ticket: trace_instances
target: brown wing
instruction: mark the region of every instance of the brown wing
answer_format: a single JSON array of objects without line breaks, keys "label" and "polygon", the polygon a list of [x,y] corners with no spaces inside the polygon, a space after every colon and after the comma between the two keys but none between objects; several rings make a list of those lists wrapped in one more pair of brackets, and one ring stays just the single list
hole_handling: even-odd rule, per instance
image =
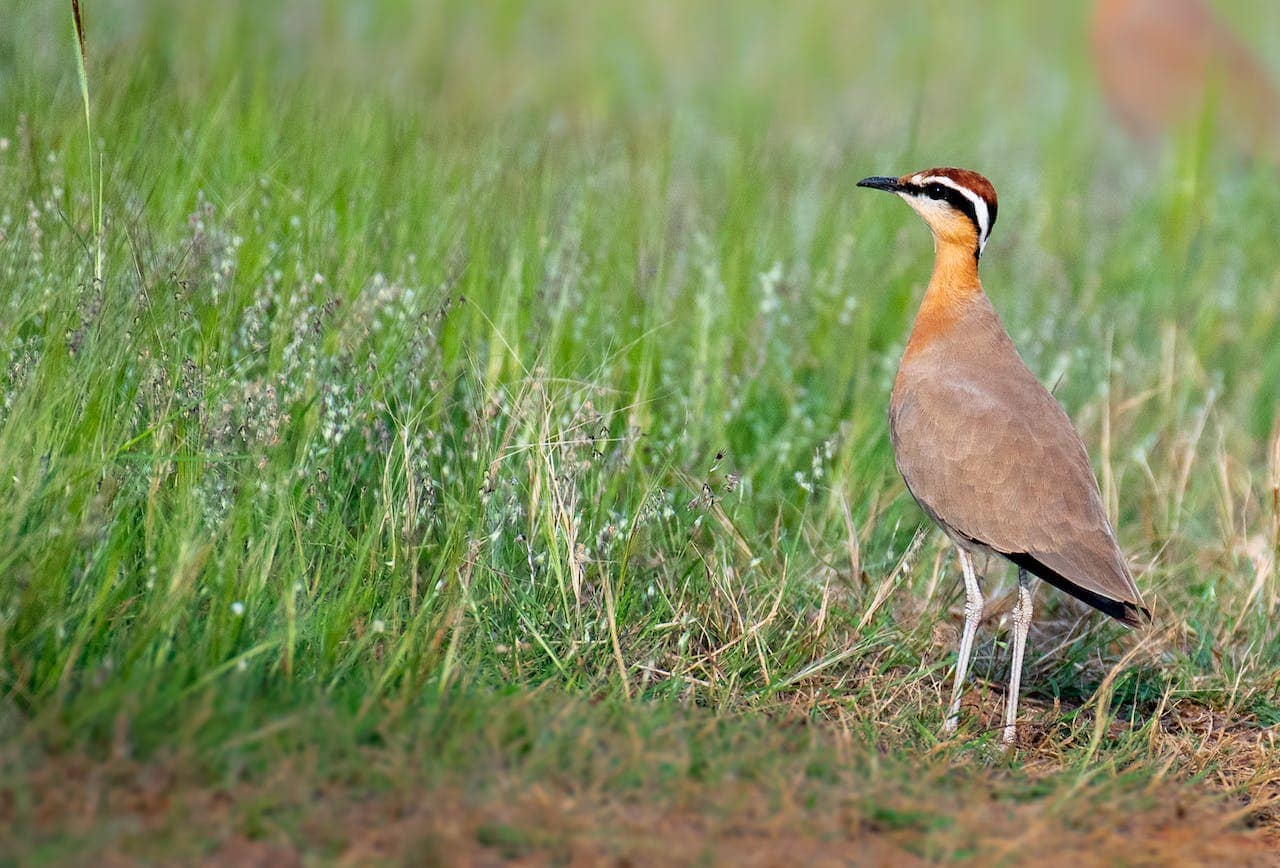
[{"label": "brown wing", "polygon": [[1061,589],[1127,623],[1136,624],[1139,611],[1146,612],[1114,537],[1084,445],[1065,412],[1025,366],[984,296],[966,316],[970,321],[904,361],[894,392],[890,418],[895,459],[911,493],[926,511],[952,535],[985,545]]}]

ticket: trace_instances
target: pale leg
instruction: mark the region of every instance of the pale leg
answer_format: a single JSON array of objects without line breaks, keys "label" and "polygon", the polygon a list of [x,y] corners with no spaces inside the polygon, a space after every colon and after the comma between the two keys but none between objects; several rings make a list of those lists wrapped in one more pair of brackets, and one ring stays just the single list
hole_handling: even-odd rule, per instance
[{"label": "pale leg", "polygon": [[1024,651],[1032,615],[1032,578],[1026,571],[1020,568],[1018,572],[1018,600],[1012,612],[1013,630],[1013,646],[1005,722],[1002,740],[1002,747],[1011,744],[1016,740],[1016,722]]},{"label": "pale leg", "polygon": [[964,628],[959,649],[951,702],[948,714],[944,724],[944,732],[954,732],[957,726],[962,693],[977,627],[981,619],[984,603],[970,554],[958,545],[956,549],[964,579],[966,595]]}]

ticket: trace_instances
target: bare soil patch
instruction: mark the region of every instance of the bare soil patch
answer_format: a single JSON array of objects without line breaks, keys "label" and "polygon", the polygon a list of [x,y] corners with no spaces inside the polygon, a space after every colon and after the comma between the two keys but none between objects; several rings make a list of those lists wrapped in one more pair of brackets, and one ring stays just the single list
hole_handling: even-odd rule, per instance
[{"label": "bare soil patch", "polygon": [[219,866],[292,866],[319,862],[343,865],[631,865],[696,864],[753,866],[878,864],[913,865],[937,860],[1076,865],[1112,864],[1280,864],[1273,813],[1251,829],[1241,827],[1239,811],[1224,799],[1189,798],[1185,788],[1173,789],[1149,811],[1114,816],[1101,804],[1092,820],[1046,812],[1046,799],[1017,803],[1001,800],[994,789],[967,794],[963,804],[926,804],[890,794],[872,803],[856,794],[810,805],[793,804],[748,783],[695,787],[650,798],[632,792],[624,796],[509,780],[426,782],[411,780],[377,790],[318,778],[308,763],[284,763],[263,779],[212,786],[192,769],[173,762],[93,761],[81,755],[47,759],[0,789],[0,853],[24,863],[118,865],[166,862]]}]

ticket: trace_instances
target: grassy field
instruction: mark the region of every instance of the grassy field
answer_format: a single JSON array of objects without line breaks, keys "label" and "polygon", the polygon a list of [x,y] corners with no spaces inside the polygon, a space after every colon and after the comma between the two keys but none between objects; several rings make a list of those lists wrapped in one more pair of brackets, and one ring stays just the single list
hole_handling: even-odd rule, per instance
[{"label": "grassy field", "polygon": [[[1280,267],[1278,169],[1235,156],[1208,122],[1144,149],[1116,131],[1095,93],[1080,8],[959,10],[861,2],[657,4],[327,2],[193,3],[86,2],[88,135],[69,4],[12,4],[0,37],[0,863],[152,861],[283,864],[640,863],[783,864],[794,861],[1264,861],[1280,839],[1280,577]],[[927,231],[907,209],[853,183],[939,164],[971,166],[994,180],[1002,207],[983,265],[987,288],[1032,369],[1055,390],[1082,431],[1155,625],[1132,633],[1042,587],[1028,651],[1021,745],[997,752],[1013,576],[995,568],[959,737],[939,737],[963,601],[951,549],[906,495],[887,447],[886,396],[931,260]],[[1264,57],[1280,57],[1280,8],[1224,8]]]}]

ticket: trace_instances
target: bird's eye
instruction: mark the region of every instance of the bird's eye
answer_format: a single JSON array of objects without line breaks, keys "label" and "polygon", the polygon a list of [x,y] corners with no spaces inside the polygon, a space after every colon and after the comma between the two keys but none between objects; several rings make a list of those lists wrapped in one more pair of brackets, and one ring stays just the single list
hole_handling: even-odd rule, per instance
[{"label": "bird's eye", "polygon": [[945,194],[944,186],[935,182],[926,186],[925,191],[928,196],[932,198],[939,199],[944,198]]}]

